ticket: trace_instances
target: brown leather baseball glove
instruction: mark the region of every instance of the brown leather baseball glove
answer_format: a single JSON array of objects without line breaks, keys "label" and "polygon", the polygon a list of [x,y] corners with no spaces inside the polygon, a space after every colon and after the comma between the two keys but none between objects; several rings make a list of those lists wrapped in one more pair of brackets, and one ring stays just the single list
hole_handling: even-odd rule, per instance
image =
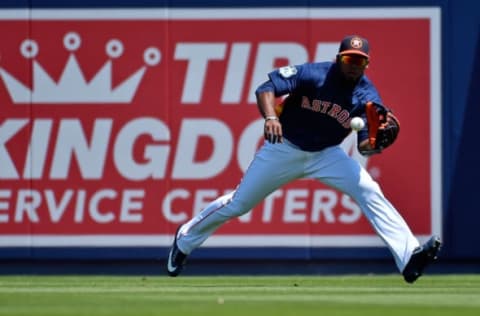
[{"label": "brown leather baseball glove", "polygon": [[361,151],[362,154],[367,155],[381,152],[381,151],[394,143],[400,130],[400,124],[398,119],[393,114],[393,113],[384,106],[380,104],[372,102],[367,102],[365,110],[366,112],[370,149]]}]

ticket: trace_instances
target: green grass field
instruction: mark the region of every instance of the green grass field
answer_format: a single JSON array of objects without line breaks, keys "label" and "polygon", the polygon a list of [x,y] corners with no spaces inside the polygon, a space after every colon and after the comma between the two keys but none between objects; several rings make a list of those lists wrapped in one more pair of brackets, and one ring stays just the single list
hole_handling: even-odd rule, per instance
[{"label": "green grass field", "polygon": [[413,285],[405,284],[399,275],[368,275],[363,276],[282,276],[278,277],[242,276],[186,277],[170,278],[166,277],[68,276],[0,276],[0,315],[49,315],[87,315],[91,316],[108,315],[122,316],[127,315],[156,315],[175,316],[190,315],[229,316],[336,315],[374,316],[417,315],[427,316],[456,315],[480,315],[480,275],[460,275],[424,276]]}]

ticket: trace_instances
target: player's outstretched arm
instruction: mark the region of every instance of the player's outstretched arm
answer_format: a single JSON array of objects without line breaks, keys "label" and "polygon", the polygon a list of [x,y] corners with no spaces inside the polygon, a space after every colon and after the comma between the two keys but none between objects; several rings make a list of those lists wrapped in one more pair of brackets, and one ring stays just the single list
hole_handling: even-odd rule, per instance
[{"label": "player's outstretched arm", "polygon": [[368,140],[362,141],[358,146],[359,151],[362,155],[367,156],[381,152],[386,148],[392,145],[395,141],[398,135],[400,129],[400,125],[399,121],[388,108],[381,104],[372,102],[367,102],[365,109],[367,119],[368,133]]},{"label": "player's outstretched arm", "polygon": [[262,114],[265,119],[264,130],[264,135],[265,139],[271,143],[283,142],[283,138],[282,127],[280,122],[276,114],[275,109],[275,105],[276,99],[273,91],[265,91],[256,93],[257,101],[257,105],[261,114]]}]

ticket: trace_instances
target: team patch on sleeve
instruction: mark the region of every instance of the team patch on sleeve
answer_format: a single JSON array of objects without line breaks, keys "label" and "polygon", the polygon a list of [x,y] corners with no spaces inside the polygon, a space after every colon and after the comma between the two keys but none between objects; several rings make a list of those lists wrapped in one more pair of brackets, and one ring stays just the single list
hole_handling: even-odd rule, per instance
[{"label": "team patch on sleeve", "polygon": [[297,68],[294,66],[284,66],[286,67],[282,67],[278,70],[280,74],[283,78],[288,78],[296,74],[297,72]]}]

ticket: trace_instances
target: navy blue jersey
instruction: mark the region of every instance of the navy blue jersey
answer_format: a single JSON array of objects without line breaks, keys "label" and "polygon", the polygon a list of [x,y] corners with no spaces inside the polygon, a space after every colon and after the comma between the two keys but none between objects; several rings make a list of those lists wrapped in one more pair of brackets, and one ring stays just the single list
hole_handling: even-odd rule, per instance
[{"label": "navy blue jersey", "polygon": [[[283,111],[280,116],[284,137],[303,150],[310,151],[318,151],[330,146],[340,144],[347,135],[351,132],[350,123],[351,118],[358,116],[365,117],[365,104],[369,101],[381,103],[380,97],[372,82],[364,74],[356,84],[345,81],[336,64],[331,62],[323,62],[321,63],[307,63],[300,65],[283,67],[269,73],[269,77],[274,86],[274,90],[276,97],[289,94],[284,101]],[[358,142],[369,137],[366,128],[358,132]]]}]

